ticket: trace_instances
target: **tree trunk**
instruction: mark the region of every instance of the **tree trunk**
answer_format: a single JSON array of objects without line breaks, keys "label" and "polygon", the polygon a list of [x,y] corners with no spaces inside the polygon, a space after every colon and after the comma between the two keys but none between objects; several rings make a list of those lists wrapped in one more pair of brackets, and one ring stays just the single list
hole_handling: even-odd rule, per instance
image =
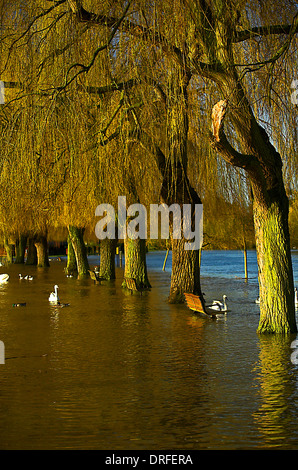
[{"label": "tree trunk", "polygon": [[4,247],[6,251],[7,262],[8,264],[12,264],[13,262],[13,245],[11,244],[9,244],[9,242],[7,238],[4,238]]},{"label": "tree trunk", "polygon": [[73,247],[76,259],[77,264],[78,276],[80,278],[86,277],[89,275],[88,270],[89,270],[89,266],[86,247],[83,238],[84,228],[80,228],[73,226],[68,227],[70,237]]},{"label": "tree trunk", "polygon": [[77,270],[77,265],[76,258],[70,235],[68,235],[68,239],[67,240],[68,244],[67,253],[67,265],[65,270],[66,274],[72,274],[77,273],[78,269]]},{"label": "tree trunk", "polygon": [[284,193],[284,197],[272,202],[268,208],[264,208],[257,200],[254,200],[254,216],[259,277],[260,301],[260,320],[258,330],[261,333],[293,333],[297,331],[295,317],[294,292],[294,285],[289,238],[288,219],[288,200]]},{"label": "tree trunk", "polygon": [[[124,277],[134,278],[138,287],[143,288],[151,288],[147,273],[146,256],[146,240],[138,238],[134,240],[127,237],[124,241],[125,264]],[[126,287],[125,278],[121,287]]]},{"label": "tree trunk", "polygon": [[[181,239],[173,239],[173,226],[171,218],[170,223],[172,247],[172,267],[170,291],[168,301],[171,303],[181,303],[185,302],[184,293],[190,293],[201,296],[200,275],[200,247],[190,250],[185,250],[185,243],[191,242],[183,237],[183,226],[181,221]],[[195,224],[196,205],[200,205],[201,201],[197,193],[191,186],[187,177],[180,164],[177,163],[175,169],[177,180],[177,185],[174,198],[171,190],[169,190],[169,185],[168,181],[171,181],[171,169],[164,180],[161,191],[161,202],[171,206],[174,202],[178,204],[181,212],[181,216],[183,216],[183,205],[188,203],[191,207],[191,228],[194,232]]]},{"label": "tree trunk", "polygon": [[110,239],[106,238],[100,241],[100,277],[101,277],[107,280],[111,280],[115,279],[115,259],[117,240],[115,239]]},{"label": "tree trunk", "polygon": [[40,235],[42,236],[37,237],[34,242],[36,248],[37,254],[37,266],[40,267],[49,267],[50,265],[48,257],[48,249],[47,240],[46,236]]},{"label": "tree trunk", "polygon": [[169,299],[169,303],[180,303],[185,302],[184,293],[191,293],[201,296],[200,279],[199,256],[199,250],[192,250],[186,251],[184,248],[185,238],[172,240],[172,266],[171,283]]},{"label": "tree trunk", "polygon": [[22,235],[16,240],[15,247],[16,251],[15,264],[24,264],[25,248],[26,250],[27,237]]},{"label": "tree trunk", "polygon": [[37,251],[34,243],[34,239],[32,238],[28,238],[28,249],[27,256],[26,265],[37,265]]}]

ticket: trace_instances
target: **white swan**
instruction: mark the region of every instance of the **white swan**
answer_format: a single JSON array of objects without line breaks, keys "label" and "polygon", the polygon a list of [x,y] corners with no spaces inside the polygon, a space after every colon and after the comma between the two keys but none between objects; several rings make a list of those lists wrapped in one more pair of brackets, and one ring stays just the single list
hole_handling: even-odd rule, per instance
[{"label": "white swan", "polygon": [[59,289],[58,285],[55,285],[54,288],[54,292],[51,292],[51,293],[48,300],[51,302],[59,302],[58,291],[58,287]]},{"label": "white swan", "polygon": [[227,296],[225,295],[223,295],[223,302],[221,302],[216,300],[215,299],[211,305],[207,306],[207,308],[216,311],[223,312],[227,312],[228,310],[227,303],[226,305]]},{"label": "white swan", "polygon": [[3,283],[8,281],[9,277],[9,275],[7,274],[1,274],[0,277],[0,283]]}]

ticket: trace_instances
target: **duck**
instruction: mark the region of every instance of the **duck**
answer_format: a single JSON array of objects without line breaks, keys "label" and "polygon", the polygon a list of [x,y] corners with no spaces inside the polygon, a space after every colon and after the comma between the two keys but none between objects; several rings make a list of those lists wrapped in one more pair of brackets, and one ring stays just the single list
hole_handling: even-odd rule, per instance
[{"label": "duck", "polygon": [[255,301],[256,304],[260,304],[260,297],[257,297],[257,299]]},{"label": "duck", "polygon": [[58,303],[60,299],[59,300],[58,291],[59,286],[58,285],[54,285],[54,292],[51,292],[51,293],[48,300],[51,302],[55,302]]},{"label": "duck", "polygon": [[19,280],[23,280],[24,278],[21,273],[20,275],[19,273]]},{"label": "duck", "polygon": [[70,305],[69,303],[61,303],[59,300],[56,305],[55,306],[55,307],[59,307],[61,308],[66,307]]},{"label": "duck", "polygon": [[26,280],[33,280],[33,276],[27,275],[23,278]]},{"label": "duck", "polygon": [[9,279],[9,275],[7,274],[0,274],[0,283],[4,283],[8,281]]},{"label": "duck", "polygon": [[213,302],[211,305],[207,306],[207,308],[215,311],[223,312],[227,312],[228,310],[227,303],[226,305],[227,296],[225,295],[223,295],[223,302],[217,300],[213,300]]},{"label": "duck", "polygon": [[296,287],[295,290],[295,307],[298,307],[298,292]]}]

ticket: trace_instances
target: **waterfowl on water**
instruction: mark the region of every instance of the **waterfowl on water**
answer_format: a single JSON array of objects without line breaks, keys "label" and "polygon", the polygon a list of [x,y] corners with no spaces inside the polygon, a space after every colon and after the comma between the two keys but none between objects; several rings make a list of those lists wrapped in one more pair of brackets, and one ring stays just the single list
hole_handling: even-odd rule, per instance
[{"label": "waterfowl on water", "polygon": [[58,285],[55,285],[54,288],[54,292],[51,292],[51,293],[48,300],[51,302],[57,302],[55,303],[59,302],[58,289],[59,288]]},{"label": "waterfowl on water", "polygon": [[0,283],[4,283],[8,281],[9,279],[9,275],[7,274],[1,274],[0,277]]},{"label": "waterfowl on water", "polygon": [[227,302],[226,304],[227,296],[225,295],[223,295],[223,302],[217,300],[213,300],[213,302],[211,305],[207,306],[205,306],[209,309],[216,311],[222,312],[226,312],[228,311]]},{"label": "waterfowl on water", "polygon": [[298,292],[296,287],[295,290],[295,306],[298,307]]}]

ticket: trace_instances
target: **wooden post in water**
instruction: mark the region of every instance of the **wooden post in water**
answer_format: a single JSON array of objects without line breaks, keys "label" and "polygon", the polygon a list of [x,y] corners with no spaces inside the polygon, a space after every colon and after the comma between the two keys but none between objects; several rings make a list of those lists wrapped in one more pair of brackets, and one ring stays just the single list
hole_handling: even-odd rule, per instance
[{"label": "wooden post in water", "polygon": [[165,268],[169,252],[169,248],[168,248],[166,253],[164,261],[162,270],[165,271]]},{"label": "wooden post in water", "polygon": [[248,273],[247,258],[247,254],[246,241],[244,236],[243,235],[243,240],[244,256],[244,263],[245,277],[245,281],[248,281]]}]

